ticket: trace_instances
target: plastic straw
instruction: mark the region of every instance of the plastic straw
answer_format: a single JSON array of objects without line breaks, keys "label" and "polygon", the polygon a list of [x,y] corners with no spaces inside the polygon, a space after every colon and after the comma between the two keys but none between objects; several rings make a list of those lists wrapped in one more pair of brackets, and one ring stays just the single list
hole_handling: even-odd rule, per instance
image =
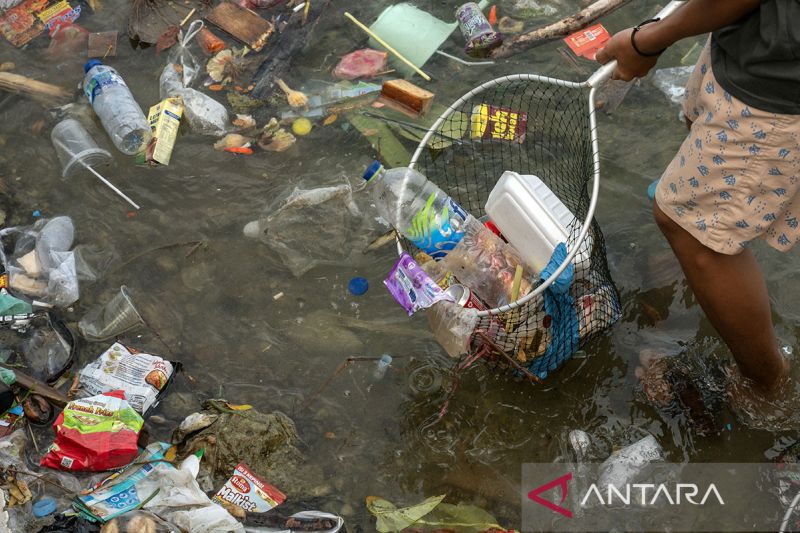
[{"label": "plastic straw", "polygon": [[424,72],[413,63],[402,55],[366,26],[355,18],[352,14],[346,12],[343,14],[382,46],[410,67],[427,81],[431,81],[431,77]]},{"label": "plastic straw", "polygon": [[468,61],[440,50],[437,50],[434,52],[438,54],[465,65],[470,66],[495,65],[495,61]]},{"label": "plastic straw", "polygon": [[122,198],[125,200],[136,209],[139,210],[141,207],[132,200],[120,190],[90,166],[81,161],[78,162],[85,167],[106,185]]}]

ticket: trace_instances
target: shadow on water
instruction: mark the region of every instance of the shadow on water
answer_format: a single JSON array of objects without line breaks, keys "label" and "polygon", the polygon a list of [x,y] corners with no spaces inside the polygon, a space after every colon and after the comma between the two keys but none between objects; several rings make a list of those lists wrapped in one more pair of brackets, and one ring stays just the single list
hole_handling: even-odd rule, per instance
[{"label": "shadow on water", "polygon": [[[425,317],[407,318],[381,287],[395,256],[392,246],[367,254],[355,252],[294,277],[269,247],[244,237],[241,228],[298,186],[307,189],[350,181],[363,218],[352,223],[366,243],[387,230],[373,218],[366,191],[358,188],[361,173],[376,151],[341,119],[330,127],[318,127],[283,154],[262,153],[243,159],[211,149],[211,140],[181,131],[170,166],[148,171],[115,152],[116,165],[108,176],[145,207],[132,218],[110,193],[86,177],[64,182],[47,134],[30,128],[39,119],[51,121],[47,112],[16,97],[0,99],[0,184],[19,208],[10,213],[10,224],[28,223],[31,210],[74,217],[79,243],[97,246],[119,257],[102,280],[86,286],[71,318],[76,319],[95,303],[107,300],[123,282],[131,288],[145,315],[182,360],[194,383],[180,385],[158,409],[173,424],[197,407],[197,400],[222,395],[235,402],[288,412],[296,421],[310,460],[322,466],[327,478],[319,481],[348,504],[338,511],[370,531],[372,522],[362,504],[371,493],[408,505],[441,491],[479,505],[518,526],[520,464],[556,460],[571,429],[580,428],[594,435],[607,451],[645,432],[655,435],[673,461],[764,461],[765,451],[795,435],[800,411],[782,402],[769,406],[775,416],[737,416],[726,403],[725,372],[731,361],[692,296],[675,261],[651,219],[645,187],[661,173],[685,135],[677,109],[647,80],[641,81],[612,116],[600,115],[603,179],[597,216],[606,237],[610,268],[623,296],[623,319],[540,386],[519,383],[478,363],[463,374],[443,416],[439,414],[453,385],[450,361],[426,331]],[[553,42],[487,68],[466,67],[435,56],[426,67],[436,78],[429,86],[443,105],[493,75],[535,71],[575,79]],[[327,78],[339,55],[366,44],[366,40],[339,15],[346,9],[369,22],[390,2],[383,0],[353,6],[337,1],[292,73],[292,87],[310,78]],[[756,245],[772,295],[775,320],[782,345],[796,346],[798,331],[797,259]],[[20,73],[72,87],[81,79],[82,57],[49,62],[39,40],[24,51],[0,43],[5,59],[20,64]],[[143,106],[158,100],[157,75],[165,59],[152,51],[131,49],[122,39],[114,62]],[[656,407],[646,398],[636,370],[645,349],[674,360],[673,386],[682,390],[677,406]],[[351,356],[379,356],[384,352],[396,358],[385,378],[374,378],[374,360],[348,365],[312,402],[302,405]],[[126,9],[108,9],[80,20],[91,31],[125,27]],[[649,6],[634,3],[603,21],[612,31],[649,17]],[[371,289],[362,297],[351,296],[346,285],[352,276],[368,277]],[[459,2],[428,2],[418,4],[447,20]],[[659,66],[675,66],[692,45],[687,41],[664,55]],[[134,345],[160,351],[158,342],[146,333],[126,339]],[[80,365],[94,358],[103,346],[87,345],[78,356]],[[306,220],[310,243],[324,220]],[[457,32],[443,47],[454,54],[462,44]],[[558,2],[561,15],[574,11],[579,1]],[[787,395],[793,406],[800,395],[795,379]],[[168,438],[171,423],[156,428],[156,437]],[[92,116],[79,97],[75,112]],[[110,145],[95,124],[97,141]],[[698,431],[698,423],[711,424],[713,430]],[[198,240],[206,244],[189,253]]]}]

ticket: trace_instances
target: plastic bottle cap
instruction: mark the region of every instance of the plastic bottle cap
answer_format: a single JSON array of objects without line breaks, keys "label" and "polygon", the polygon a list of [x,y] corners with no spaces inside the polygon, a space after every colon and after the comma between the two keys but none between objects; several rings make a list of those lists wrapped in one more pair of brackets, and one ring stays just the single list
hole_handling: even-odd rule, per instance
[{"label": "plastic bottle cap", "polygon": [[101,60],[97,59],[89,59],[84,66],[84,71],[85,73],[92,69],[94,67],[98,65],[102,65],[103,64]]},{"label": "plastic bottle cap", "polygon": [[52,498],[48,497],[44,497],[38,501],[33,505],[33,513],[35,517],[39,518],[47,516],[56,512],[57,508],[56,501]]},{"label": "plastic bottle cap", "polygon": [[362,277],[354,277],[349,281],[348,286],[349,291],[354,295],[362,295],[367,292],[369,287],[367,279]]},{"label": "plastic bottle cap", "polygon": [[374,177],[382,167],[381,163],[376,160],[368,166],[363,176],[364,180],[368,181]]}]

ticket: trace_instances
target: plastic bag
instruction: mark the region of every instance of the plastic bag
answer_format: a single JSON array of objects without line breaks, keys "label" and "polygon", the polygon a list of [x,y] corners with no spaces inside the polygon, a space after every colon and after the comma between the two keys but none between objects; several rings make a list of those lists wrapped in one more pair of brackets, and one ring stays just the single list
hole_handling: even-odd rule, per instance
[{"label": "plastic bag", "polygon": [[82,514],[106,522],[140,507],[186,531],[197,533],[213,533],[244,532],[244,528],[222,507],[213,503],[200,488],[195,478],[195,473],[184,461],[179,469],[162,460],[169,447],[167,443],[157,442],[149,445],[134,463],[120,473],[109,477],[88,494],[79,496],[73,504]]},{"label": "plastic bag", "polygon": [[360,212],[353,200],[350,184],[341,185],[307,190],[296,188],[275,211],[265,218],[253,221],[247,224],[244,229],[245,236],[261,240],[276,252],[293,275],[299,277],[318,264],[330,264],[347,257],[352,249],[350,220],[360,216]]},{"label": "plastic bag", "polygon": [[56,437],[48,452],[42,459],[40,465],[52,468],[73,471],[103,471],[122,467],[131,462],[138,454],[138,436],[144,422],[142,418],[124,398],[124,391],[114,391],[103,394],[70,402],[59,415],[53,425],[56,432]]},{"label": "plastic bag", "polygon": [[189,87],[196,77],[201,67],[195,56],[191,52],[188,47],[193,38],[203,29],[204,24],[202,20],[196,19],[189,26],[185,34],[180,30],[178,36],[178,42],[170,51],[168,58],[168,62],[172,64],[177,64],[182,67],[181,71],[182,83],[184,87]]},{"label": "plastic bag", "polygon": [[58,307],[67,307],[79,299],[79,285],[74,254],[70,250],[74,240],[74,225],[69,217],[64,216],[51,219],[40,219],[33,226],[7,228],[0,231],[0,239],[13,235],[17,236],[12,259],[7,257],[2,246],[0,246],[0,258],[9,275],[9,290],[16,295],[23,294],[27,296]]},{"label": "plastic bag", "polygon": [[[476,219],[471,218],[464,224],[464,237],[448,255],[438,262],[428,262],[423,267],[437,282],[448,275],[454,276],[456,282],[464,285],[469,288],[482,300],[493,308],[511,303],[514,277],[517,265],[522,265],[522,259],[516,250],[493,233]],[[524,274],[517,299],[530,292],[532,285]]]},{"label": "plastic bag", "polygon": [[184,107],[184,114],[193,132],[207,135],[220,136],[225,134],[228,117],[226,108],[221,104],[209,96],[194,89],[185,87],[178,71],[173,63],[168,63],[163,70],[160,79],[160,96],[162,100],[169,97],[177,97],[182,100]]}]

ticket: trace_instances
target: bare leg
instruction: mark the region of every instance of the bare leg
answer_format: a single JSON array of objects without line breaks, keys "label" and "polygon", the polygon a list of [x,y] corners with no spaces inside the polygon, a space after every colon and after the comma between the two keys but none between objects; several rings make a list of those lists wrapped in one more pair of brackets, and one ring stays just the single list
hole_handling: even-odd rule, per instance
[{"label": "bare leg", "polygon": [[737,255],[721,254],[706,247],[661,211],[655,201],[653,207],[655,220],[671,246],[699,303],[712,324],[730,349],[742,374],[753,381],[762,392],[771,392],[788,376],[788,363],[780,354],[773,328],[769,299],[763,276],[752,252],[746,249]]}]

